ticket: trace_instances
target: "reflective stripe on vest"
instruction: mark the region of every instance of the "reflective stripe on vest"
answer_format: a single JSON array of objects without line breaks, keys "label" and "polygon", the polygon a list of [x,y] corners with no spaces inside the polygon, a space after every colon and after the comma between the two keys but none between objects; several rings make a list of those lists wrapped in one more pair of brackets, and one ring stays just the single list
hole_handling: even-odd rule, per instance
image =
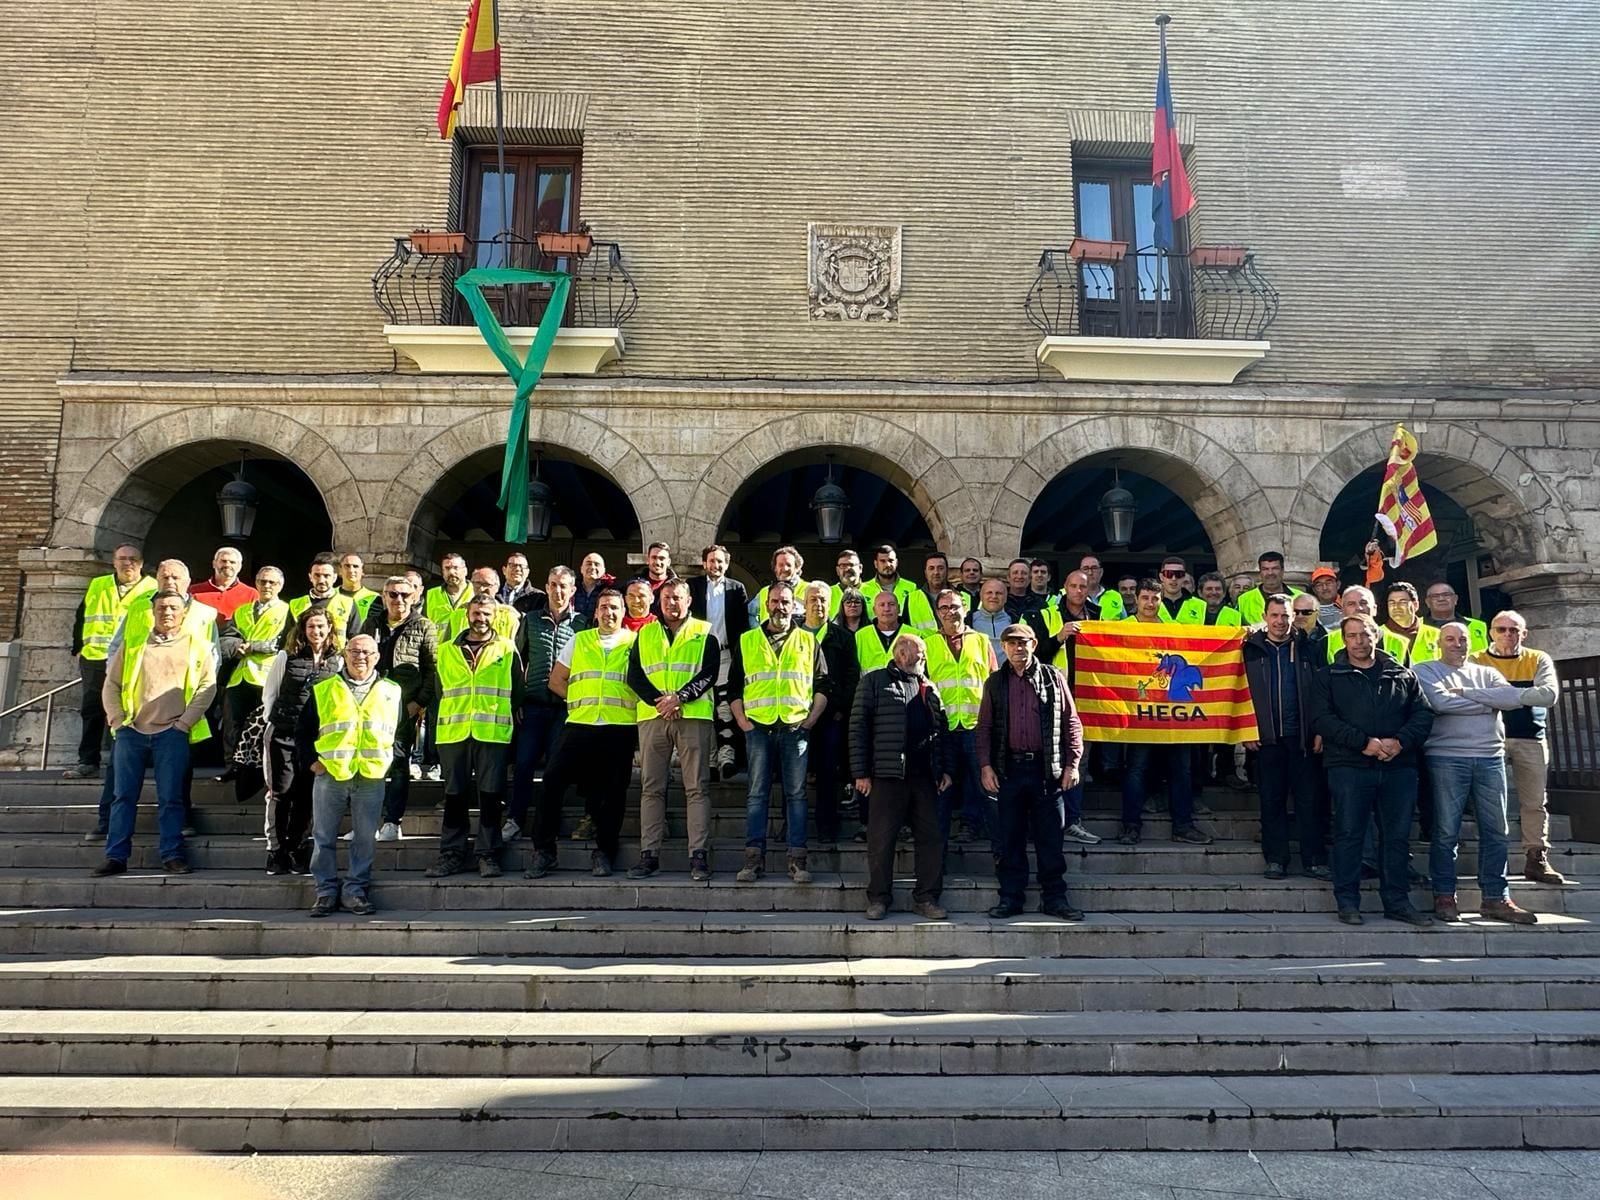
[{"label": "reflective stripe on vest", "polygon": [[322,724],[315,745],[318,757],[331,777],[343,783],[358,774],[365,779],[379,779],[385,776],[393,762],[394,746],[402,693],[398,685],[388,680],[377,680],[369,689],[364,700],[358,704],[348,683],[342,675],[334,675],[315,683],[312,692]]},{"label": "reflective stripe on vest", "polygon": [[[289,606],[279,599],[269,603],[259,617],[254,615],[254,603],[247,603],[236,610],[233,618],[235,627],[244,641],[276,641],[283,633],[290,618]],[[242,654],[228,682],[229,689],[244,682],[258,688],[263,686],[277,652],[273,650],[263,653],[246,653]]]},{"label": "reflective stripe on vest", "polygon": [[486,743],[510,743],[513,731],[512,696],[512,672],[515,650],[509,641],[496,637],[478,654],[475,667],[470,665],[464,652],[453,641],[439,645],[436,659],[440,690],[436,739],[438,743],[451,744],[471,739]]},{"label": "reflective stripe on vest", "polygon": [[580,631],[573,639],[566,705],[568,723],[591,725],[633,725],[637,723],[638,697],[626,683],[630,649],[637,635],[631,631],[623,631],[617,643],[607,650],[601,646],[599,629]]},{"label": "reflective stripe on vest", "polygon": [[990,673],[989,660],[990,649],[987,636],[970,631],[963,636],[959,656],[952,654],[947,640],[942,635],[925,639],[928,679],[938,690],[946,712],[947,726],[953,729],[973,729],[978,717],[982,688]]},{"label": "reflective stripe on vest", "polygon": [[134,602],[155,592],[157,585],[153,577],[143,576],[122,596],[118,595],[115,574],[93,578],[86,592],[84,617],[80,632],[80,658],[84,661],[106,661],[117,625],[123,620]]},{"label": "reflective stripe on vest", "polygon": [[815,636],[802,628],[792,629],[783,644],[780,655],[774,653],[763,625],[746,632],[741,639],[741,656],[744,667],[743,705],[746,718],[760,725],[796,725],[809,715],[814,694]]},{"label": "reflective stripe on vest", "polygon": [[[148,622],[142,630],[124,631],[121,696],[124,719],[131,722],[139,706],[138,699],[143,660],[148,644],[151,630]],[[213,648],[208,638],[184,628],[180,633],[189,636],[189,655],[184,681],[184,701],[186,706],[192,701],[204,666],[212,660]],[[206,740],[212,735],[208,722],[203,715],[188,733],[188,740],[193,744]],[[190,607],[207,607],[196,604]]]},{"label": "reflective stripe on vest", "polygon": [[[710,633],[710,625],[705,621],[689,617],[680,627],[675,638],[668,645],[664,626],[658,621],[643,626],[637,634],[641,667],[652,684],[664,694],[676,693],[699,673],[704,655],[706,638]],[[684,719],[711,720],[714,711],[710,689],[698,698],[682,706],[681,714]],[[655,706],[639,700],[636,712],[641,723],[658,717]]]}]

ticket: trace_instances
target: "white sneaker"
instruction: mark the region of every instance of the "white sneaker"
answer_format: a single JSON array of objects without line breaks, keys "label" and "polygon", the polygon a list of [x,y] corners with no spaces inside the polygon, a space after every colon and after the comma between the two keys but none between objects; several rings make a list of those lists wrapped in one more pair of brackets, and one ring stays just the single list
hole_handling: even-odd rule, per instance
[{"label": "white sneaker", "polygon": [[376,834],[375,840],[379,842],[392,842],[402,840],[401,826],[395,822],[384,822]]},{"label": "white sneaker", "polygon": [[501,833],[503,842],[508,843],[514,842],[520,835],[520,828],[514,820],[507,818],[502,825]]},{"label": "white sneaker", "polygon": [[1087,830],[1080,822],[1072,825],[1065,830],[1065,836],[1068,840],[1089,845],[1098,844],[1102,839]]},{"label": "white sneaker", "polygon": [[438,782],[442,781],[442,770],[440,765],[433,765],[422,768],[422,779],[431,782]]},{"label": "white sneaker", "polygon": [[420,763],[414,762],[408,763],[408,770],[409,778],[413,781],[419,781],[422,777],[423,769]]},{"label": "white sneaker", "polygon": [[346,832],[339,837],[341,841],[349,842],[353,840],[354,832],[353,834],[353,829]]}]

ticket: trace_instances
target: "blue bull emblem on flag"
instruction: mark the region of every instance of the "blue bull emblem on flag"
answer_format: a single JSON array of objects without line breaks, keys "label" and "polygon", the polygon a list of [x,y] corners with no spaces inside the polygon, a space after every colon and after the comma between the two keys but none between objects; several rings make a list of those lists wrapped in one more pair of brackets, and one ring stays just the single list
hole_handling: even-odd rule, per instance
[{"label": "blue bull emblem on flag", "polygon": [[1138,684],[1139,699],[1146,699],[1150,689],[1165,690],[1167,700],[1171,702],[1190,702],[1202,688],[1204,677],[1199,668],[1188,663],[1182,654],[1168,653],[1160,656],[1152,676]]}]

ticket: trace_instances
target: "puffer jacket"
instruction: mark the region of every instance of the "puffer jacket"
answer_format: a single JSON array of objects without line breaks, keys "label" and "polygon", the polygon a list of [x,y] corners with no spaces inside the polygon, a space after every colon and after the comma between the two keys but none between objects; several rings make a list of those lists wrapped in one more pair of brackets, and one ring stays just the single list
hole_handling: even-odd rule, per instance
[{"label": "puffer jacket", "polygon": [[390,629],[386,612],[381,604],[374,603],[362,628],[363,633],[373,637],[379,645],[378,670],[402,689],[402,706],[413,702],[426,708],[436,700],[437,684],[436,664],[438,636],[437,626],[417,608],[399,627]]},{"label": "puffer jacket", "polygon": [[[949,772],[947,723],[938,690],[924,678],[911,676],[893,664],[862,675],[849,718],[849,755],[851,778],[906,779],[916,756],[921,756],[935,782]],[[907,748],[907,706],[918,701],[927,705],[929,733],[918,745]]]},{"label": "puffer jacket", "polygon": [[[1433,725],[1433,714],[1426,704],[1418,681],[1413,673],[1382,651],[1376,653],[1377,677],[1350,664],[1347,651],[1341,650],[1326,671],[1313,672],[1313,732],[1324,738],[1324,756],[1327,767],[1415,767],[1418,755]],[[1370,738],[1396,738],[1401,744],[1402,752],[1387,764],[1362,753]]]}]

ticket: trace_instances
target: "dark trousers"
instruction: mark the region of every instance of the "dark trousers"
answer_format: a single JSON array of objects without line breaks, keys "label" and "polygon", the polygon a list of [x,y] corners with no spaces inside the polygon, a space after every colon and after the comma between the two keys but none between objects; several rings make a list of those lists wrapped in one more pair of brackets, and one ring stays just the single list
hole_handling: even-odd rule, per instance
[{"label": "dark trousers", "polygon": [[1058,779],[1047,779],[1042,758],[1010,763],[1000,781],[996,857],[1000,902],[1021,905],[1029,878],[1027,844],[1031,837],[1037,860],[1041,898],[1044,903],[1066,902],[1064,842],[1065,823]]},{"label": "dark trousers", "polygon": [[440,766],[441,761],[436,738],[436,733],[438,722],[438,704],[436,700],[426,711],[422,747],[422,763],[425,767]]},{"label": "dark trousers", "polygon": [[951,729],[949,733],[951,787],[945,794],[942,818],[943,831],[947,838],[952,816],[959,816],[977,838],[988,836],[990,823],[989,800],[982,787],[976,752],[975,731],[968,729]]},{"label": "dark trousers", "polygon": [[400,823],[403,819],[409,802],[410,759],[415,747],[418,728],[417,719],[410,714],[403,699],[396,727],[393,761],[385,778],[381,823]]},{"label": "dark trousers", "polygon": [[836,842],[839,838],[845,766],[846,723],[842,714],[825,715],[813,731],[808,750],[808,757],[813,769],[816,785],[816,800],[814,808],[818,837],[821,842]]},{"label": "dark trousers", "polygon": [[81,729],[77,752],[77,764],[81,766],[100,767],[102,760],[102,750],[108,746],[108,728],[101,697],[106,671],[106,660],[86,661],[80,655],[79,668],[81,684],[80,707]]},{"label": "dark trousers", "polygon": [[1292,793],[1302,865],[1307,868],[1325,862],[1326,852],[1323,829],[1326,816],[1320,809],[1321,797],[1318,785],[1319,761],[1304,751],[1296,741],[1261,744],[1258,763],[1262,850],[1266,862],[1287,865],[1290,859],[1288,804]]},{"label": "dark trousers", "polygon": [[553,762],[565,727],[565,704],[530,704],[525,705],[515,738],[515,771],[508,817],[524,830],[528,829],[528,815],[533,796],[534,776],[541,762]]},{"label": "dark trousers", "polygon": [[474,848],[476,857],[498,860],[501,847],[501,826],[509,743],[484,743],[470,737],[462,741],[439,744],[438,748],[445,790],[444,810],[441,825],[440,854],[465,857],[468,846],[469,812],[474,800],[479,811]]},{"label": "dark trousers", "polygon": [[1125,746],[1125,762],[1122,785],[1122,824],[1138,827],[1142,824],[1141,810],[1146,797],[1148,780],[1152,767],[1165,765],[1170,812],[1173,832],[1180,832],[1193,826],[1193,794],[1191,784],[1192,751],[1190,746],[1132,743]]},{"label": "dark trousers", "polygon": [[533,839],[536,850],[555,854],[565,788],[576,783],[595,828],[596,846],[610,862],[616,859],[636,741],[635,726],[575,724],[568,721],[558,747],[546,769],[534,816]]},{"label": "dark trousers", "polygon": [[1340,910],[1360,909],[1361,847],[1370,821],[1376,816],[1379,835],[1380,896],[1386,913],[1410,908],[1407,874],[1408,840],[1416,802],[1416,769],[1375,763],[1372,767],[1334,766],[1328,771],[1333,803],[1334,839],[1331,864],[1335,897]]},{"label": "dark trousers", "polygon": [[868,902],[892,903],[896,841],[900,826],[909,822],[915,837],[915,882],[912,895],[916,903],[937,903],[942,889],[945,840],[940,827],[940,800],[931,777],[921,776],[908,779],[876,778],[872,780],[871,817],[867,828]]},{"label": "dark trousers", "polygon": [[301,770],[295,762],[293,737],[275,737],[265,747],[271,798],[267,808],[267,834],[268,849],[279,849],[291,853],[297,852],[308,837],[312,813],[312,787],[314,776],[307,770]]}]

